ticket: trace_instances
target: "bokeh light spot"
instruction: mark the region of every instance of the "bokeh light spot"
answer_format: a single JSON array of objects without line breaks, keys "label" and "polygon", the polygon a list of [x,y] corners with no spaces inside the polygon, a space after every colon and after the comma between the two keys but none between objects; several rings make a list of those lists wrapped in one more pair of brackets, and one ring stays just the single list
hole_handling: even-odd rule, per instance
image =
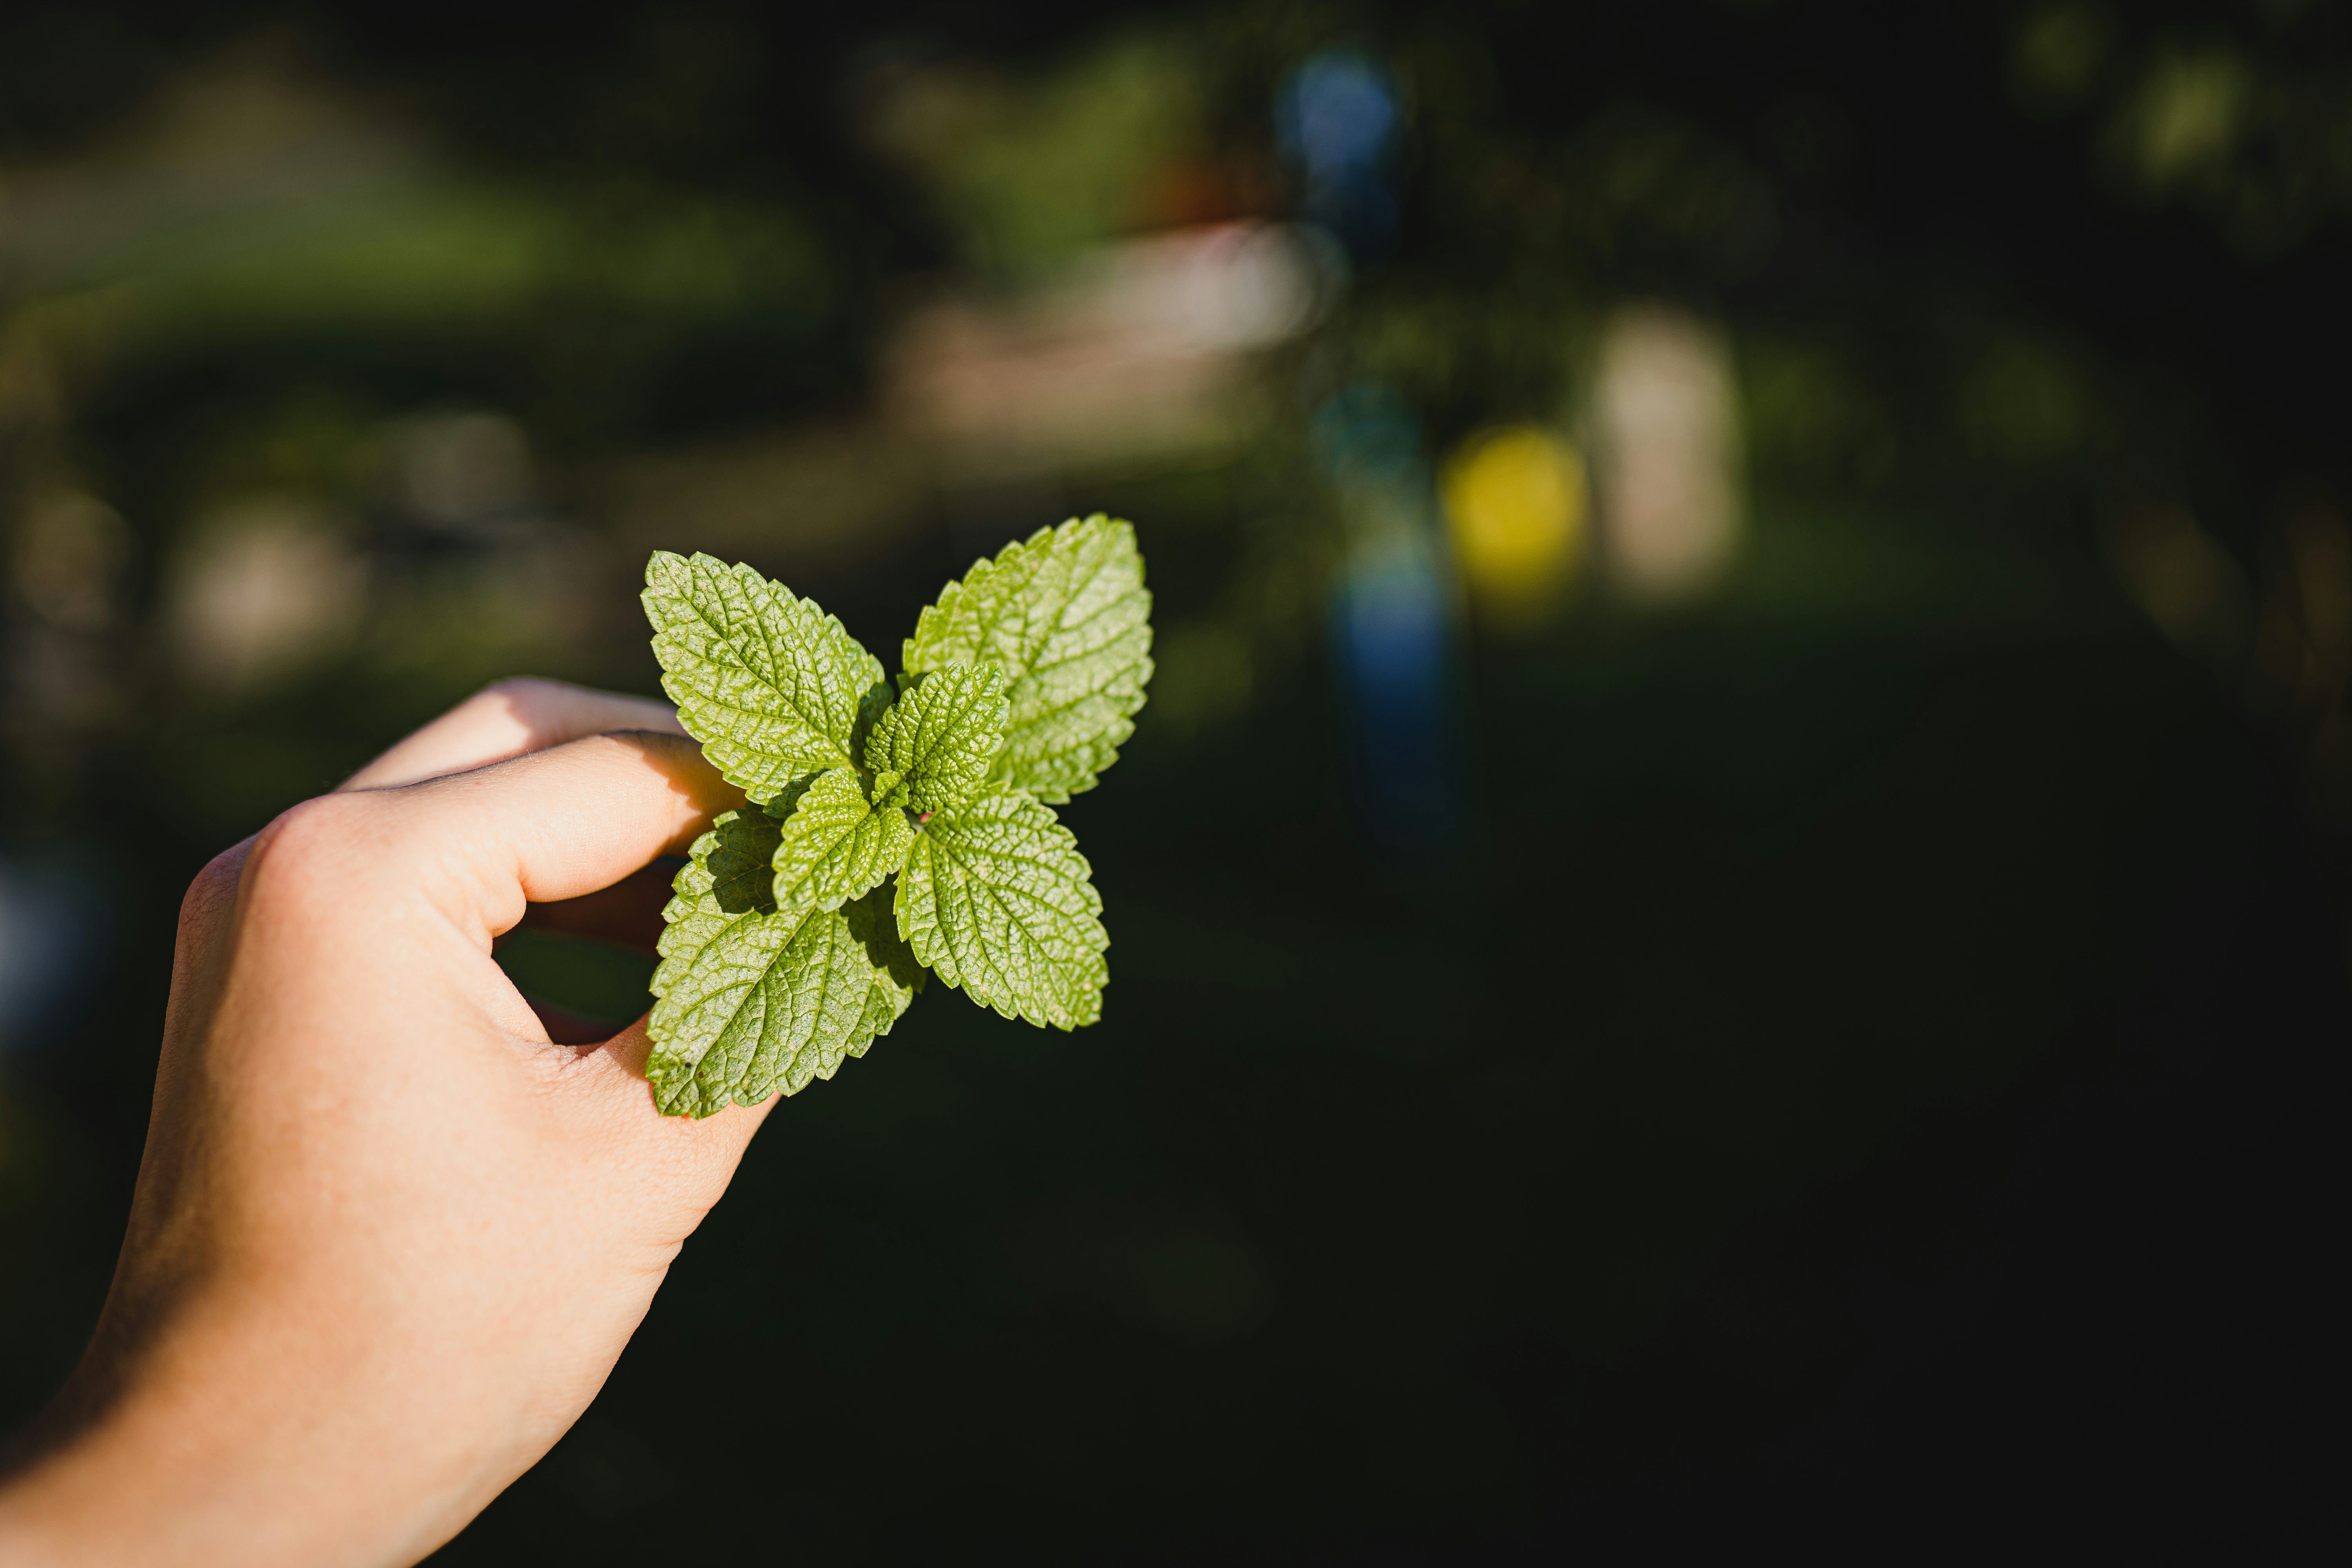
[{"label": "bokeh light spot", "polygon": [[1482,617],[1501,627],[1523,630],[1554,616],[1585,553],[1589,514],[1587,474],[1581,456],[1572,444],[1537,426],[1514,426],[1475,437],[1465,444],[1445,468],[1441,494],[1457,562]]}]

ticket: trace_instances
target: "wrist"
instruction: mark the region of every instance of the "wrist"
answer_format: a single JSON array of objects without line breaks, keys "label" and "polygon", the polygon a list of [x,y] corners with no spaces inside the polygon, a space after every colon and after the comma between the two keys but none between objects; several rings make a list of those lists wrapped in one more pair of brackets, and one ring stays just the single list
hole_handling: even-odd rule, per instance
[{"label": "wrist", "polygon": [[252,1332],[251,1312],[242,1332],[209,1332],[198,1322],[139,1357],[134,1371],[113,1375],[96,1356],[62,1395],[48,1439],[16,1474],[0,1482],[0,1560],[16,1568],[155,1563],[191,1567],[412,1563],[447,1538],[497,1489],[464,1455],[435,1451],[386,1426],[382,1381],[364,1354],[323,1366],[318,1354],[289,1353],[298,1335]]}]

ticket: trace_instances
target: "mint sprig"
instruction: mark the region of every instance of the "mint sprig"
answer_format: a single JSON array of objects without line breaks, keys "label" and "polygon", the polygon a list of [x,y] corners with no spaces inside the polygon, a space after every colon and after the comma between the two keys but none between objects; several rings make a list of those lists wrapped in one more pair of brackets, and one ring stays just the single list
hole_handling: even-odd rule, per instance
[{"label": "mint sprig", "polygon": [[888,1031],[931,973],[1005,1016],[1072,1030],[1099,1018],[1108,942],[1088,864],[1051,806],[1094,786],[1132,730],[1151,672],[1149,594],[1131,525],[1099,514],[1040,531],[979,563],[920,614],[894,698],[880,665],[830,616],[747,566],[656,552],[643,595],[667,690],[707,756],[758,808],[725,814],[697,841],[676,881],[651,991],[649,1079],[664,1112],[698,1116],[804,1089]]}]

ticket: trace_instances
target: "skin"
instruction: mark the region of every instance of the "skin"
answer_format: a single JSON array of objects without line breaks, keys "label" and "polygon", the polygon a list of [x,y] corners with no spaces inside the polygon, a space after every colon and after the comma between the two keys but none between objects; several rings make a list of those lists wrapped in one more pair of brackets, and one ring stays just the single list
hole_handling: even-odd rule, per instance
[{"label": "skin", "polygon": [[716,813],[741,804],[658,703],[525,680],[496,686],[401,742],[335,793],[299,805],[205,868],[184,900],[150,1130],[122,1253],[91,1347],[0,1491],[0,1560],[16,1568],[72,1564],[381,1564],[414,1563],[447,1540],[567,1431],[601,1386],[687,1238],[724,1190],[767,1105],[692,1121],[657,1115],[643,1076],[644,1025],[581,1048],[558,1045],[491,959],[491,942],[535,905],[586,896],[688,845]]}]

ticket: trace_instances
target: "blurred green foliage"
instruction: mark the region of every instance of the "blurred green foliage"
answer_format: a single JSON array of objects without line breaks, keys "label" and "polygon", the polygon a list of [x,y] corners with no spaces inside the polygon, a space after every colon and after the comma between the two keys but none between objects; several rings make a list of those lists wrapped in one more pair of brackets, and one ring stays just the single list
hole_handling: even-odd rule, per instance
[{"label": "blurred green foliage", "polygon": [[1153,218],[1154,184],[1202,153],[1202,73],[1182,32],[1126,35],[1012,79],[969,62],[911,63],[873,83],[873,134],[886,153],[907,163],[931,193],[954,233],[960,260],[986,277],[1016,281],[1073,260],[1090,246]]}]

